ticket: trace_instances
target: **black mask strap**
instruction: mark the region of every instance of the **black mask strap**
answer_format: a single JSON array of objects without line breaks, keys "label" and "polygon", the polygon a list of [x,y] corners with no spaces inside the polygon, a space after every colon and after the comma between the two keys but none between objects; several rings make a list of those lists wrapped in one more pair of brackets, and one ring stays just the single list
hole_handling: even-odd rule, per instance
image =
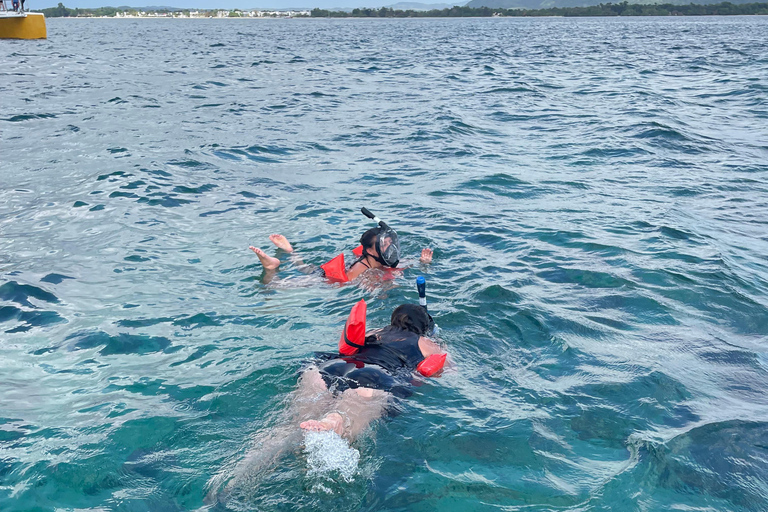
[{"label": "black mask strap", "polygon": [[372,258],[379,263],[386,267],[388,267],[387,263],[379,256],[377,256],[367,252],[366,248],[364,246],[361,260],[365,258],[367,256]]}]

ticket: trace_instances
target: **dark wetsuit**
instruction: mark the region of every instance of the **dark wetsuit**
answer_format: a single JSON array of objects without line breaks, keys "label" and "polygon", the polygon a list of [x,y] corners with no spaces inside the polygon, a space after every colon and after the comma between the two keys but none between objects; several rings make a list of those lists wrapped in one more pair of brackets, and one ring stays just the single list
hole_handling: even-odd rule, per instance
[{"label": "dark wetsuit", "polygon": [[398,396],[407,396],[411,394],[410,387],[413,371],[424,358],[418,345],[419,335],[396,327],[389,326],[366,338],[364,348],[351,356],[341,356],[337,354],[331,359],[320,364],[319,370],[327,386],[337,391],[361,387],[379,389],[390,392]]}]

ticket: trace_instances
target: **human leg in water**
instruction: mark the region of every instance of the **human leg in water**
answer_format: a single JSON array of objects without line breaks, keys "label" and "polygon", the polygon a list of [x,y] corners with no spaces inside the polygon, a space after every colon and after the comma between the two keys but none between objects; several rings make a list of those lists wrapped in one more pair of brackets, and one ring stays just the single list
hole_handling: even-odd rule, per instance
[{"label": "human leg in water", "polygon": [[287,407],[280,414],[276,424],[255,434],[251,440],[249,449],[241,456],[225,464],[215,476],[210,479],[207,485],[209,491],[206,499],[207,503],[219,502],[224,503],[239,497],[246,497],[256,490],[263,480],[269,476],[285,454],[300,445],[304,431],[297,427],[298,423],[309,418],[322,416],[333,407],[334,398],[322,378],[317,368],[310,368],[301,375],[297,389],[286,400]]},{"label": "human leg in water", "polygon": [[361,387],[354,389],[347,389],[342,393],[340,398],[335,400],[331,406],[333,410],[318,420],[308,420],[301,423],[300,428],[310,431],[327,431],[331,430],[351,441],[365,430],[373,421],[382,417],[392,395],[385,391]]}]

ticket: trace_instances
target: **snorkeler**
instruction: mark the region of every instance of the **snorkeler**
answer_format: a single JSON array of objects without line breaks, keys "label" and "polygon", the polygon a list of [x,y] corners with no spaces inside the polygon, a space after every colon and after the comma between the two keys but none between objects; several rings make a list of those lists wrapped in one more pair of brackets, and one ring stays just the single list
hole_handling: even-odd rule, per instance
[{"label": "snorkeler", "polygon": [[[361,211],[368,217],[378,222],[378,227],[367,230],[360,239],[360,246],[353,251],[357,259],[347,267],[344,262],[344,257],[343,253],[324,264],[320,266],[320,270],[325,277],[333,281],[346,282],[356,278],[369,269],[395,268],[399,264],[400,251],[397,233],[385,223],[376,217],[365,208]],[[276,270],[280,264],[280,260],[275,257],[268,256],[262,249],[251,246],[249,248],[256,254],[265,270]],[[278,248],[290,254],[295,253],[293,248],[285,236],[278,234],[272,234],[269,238]],[[431,263],[433,254],[432,249],[426,248],[421,251],[420,262],[425,263]],[[297,260],[301,268],[313,271],[313,267]]]},{"label": "snorkeler", "polygon": [[290,405],[281,411],[279,423],[257,433],[251,441],[251,448],[235,462],[226,465],[209,480],[207,501],[223,503],[248,497],[252,492],[257,492],[261,481],[278,462],[285,452],[314,436],[323,435],[326,440],[338,436],[351,442],[374,421],[383,417],[396,406],[396,399],[411,396],[418,373],[426,377],[439,375],[448,356],[438,344],[430,339],[438,330],[427,310],[423,278],[418,278],[417,283],[421,305],[402,304],[392,312],[389,326],[366,332],[366,304],[363,299],[353,306],[340,337],[337,352],[318,354],[299,378],[299,384],[286,401]]},{"label": "snorkeler", "polygon": [[353,439],[374,420],[382,417],[395,397],[403,398],[411,394],[412,382],[416,371],[424,376],[433,376],[443,368],[447,355],[439,345],[427,337],[434,331],[435,323],[424,307],[413,304],[402,304],[392,312],[390,325],[384,328],[365,333],[365,301],[360,301],[352,310],[339,343],[340,353],[327,356],[326,360],[305,371],[301,378],[298,394],[327,404],[327,412],[318,419],[311,419],[299,423],[302,429],[310,431],[332,431],[348,439]]}]

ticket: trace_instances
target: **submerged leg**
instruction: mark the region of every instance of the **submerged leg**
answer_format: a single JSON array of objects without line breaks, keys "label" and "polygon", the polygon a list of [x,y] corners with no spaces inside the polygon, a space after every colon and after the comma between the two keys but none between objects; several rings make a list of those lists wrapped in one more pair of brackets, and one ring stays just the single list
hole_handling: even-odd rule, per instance
[{"label": "submerged leg", "polygon": [[303,431],[295,426],[300,420],[323,415],[330,409],[333,398],[317,368],[310,368],[301,375],[297,388],[286,401],[287,406],[283,411],[277,425],[271,428],[258,432],[251,441],[251,446],[243,456],[237,460],[232,461],[220,470],[208,483],[210,490],[206,501],[210,503],[215,501],[226,502],[234,495],[247,494],[258,486],[262,479],[272,471],[284,454],[300,444]]},{"label": "submerged leg", "polygon": [[336,410],[327,414],[319,420],[309,420],[299,424],[302,429],[313,431],[323,431],[332,430],[341,436],[352,440],[365,430],[372,421],[382,417],[390,398],[391,394],[384,391],[367,388],[346,389],[332,406]]}]

